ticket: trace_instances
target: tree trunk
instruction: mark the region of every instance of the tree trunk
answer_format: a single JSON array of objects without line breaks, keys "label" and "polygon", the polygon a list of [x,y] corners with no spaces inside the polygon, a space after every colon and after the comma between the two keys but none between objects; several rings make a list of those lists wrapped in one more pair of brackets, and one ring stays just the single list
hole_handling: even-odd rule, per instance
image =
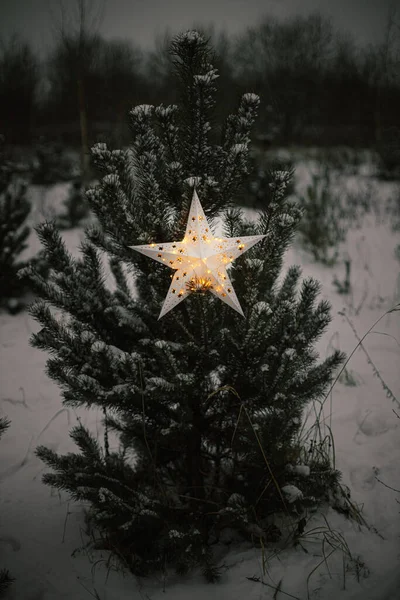
[{"label": "tree trunk", "polygon": [[[204,479],[202,472],[202,466],[201,445],[202,441],[201,430],[201,415],[198,406],[194,405],[192,406],[193,414],[193,418],[192,422],[193,426],[188,439],[187,452],[187,466],[189,478],[188,480],[188,484],[190,488],[190,496],[196,499],[201,500],[205,500]],[[198,503],[194,502],[196,510],[198,508]]]},{"label": "tree trunk", "polygon": [[381,145],[382,137],[382,131],[381,108],[381,87],[380,83],[378,83],[376,91],[375,115],[375,142],[378,147]]},{"label": "tree trunk", "polygon": [[79,76],[78,81],[78,98],[80,122],[81,142],[81,183],[85,190],[86,190],[89,184],[90,174],[90,163],[89,146],[88,135],[87,114],[85,98],[85,89],[83,76]]}]

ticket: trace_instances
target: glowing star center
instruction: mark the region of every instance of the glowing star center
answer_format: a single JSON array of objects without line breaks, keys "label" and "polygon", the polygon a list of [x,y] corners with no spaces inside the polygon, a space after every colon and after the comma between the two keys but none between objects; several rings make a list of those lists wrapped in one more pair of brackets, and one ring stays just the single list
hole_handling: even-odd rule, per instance
[{"label": "glowing star center", "polygon": [[186,285],[186,289],[190,292],[195,293],[203,293],[207,291],[211,291],[213,288],[213,286],[211,278],[201,277],[197,277],[193,276]]},{"label": "glowing star center", "polygon": [[131,246],[135,250],[160,262],[175,270],[172,281],[160,314],[159,319],[183,300],[189,293],[209,291],[219,298],[243,316],[243,312],[234,290],[226,269],[234,260],[264,238],[264,235],[246,236],[239,239],[235,238],[214,238],[195,190],[194,191],[184,238],[181,242],[155,243],[139,246]]}]

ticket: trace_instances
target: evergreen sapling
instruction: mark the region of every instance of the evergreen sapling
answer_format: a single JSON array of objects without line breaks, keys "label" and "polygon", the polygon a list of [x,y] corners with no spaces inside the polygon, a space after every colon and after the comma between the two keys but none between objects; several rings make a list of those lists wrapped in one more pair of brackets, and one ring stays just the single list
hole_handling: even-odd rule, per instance
[{"label": "evergreen sapling", "polygon": [[[7,569],[0,569],[0,598],[3,594],[9,587],[14,580]],[[0,417],[0,439],[4,433],[11,423],[5,418]]]},{"label": "evergreen sapling", "polygon": [[26,185],[15,179],[12,162],[7,159],[3,146],[4,141],[0,138],[0,304],[8,305],[10,310],[19,303],[15,299],[23,293],[24,287],[22,281],[18,279],[17,274],[19,270],[24,264],[18,261],[18,257],[27,246],[26,242],[30,232],[29,228],[25,223],[31,209],[30,204],[26,197]]},{"label": "evergreen sapling", "polygon": [[76,180],[71,182],[68,196],[64,203],[65,213],[58,216],[57,225],[59,229],[71,229],[79,226],[82,220],[88,217],[89,212],[84,192],[84,188],[80,180]]},{"label": "evergreen sapling", "polygon": [[[175,37],[170,47],[180,93],[180,104],[169,106],[140,105],[131,110],[132,144],[128,149],[110,151],[104,143],[93,147],[93,160],[104,177],[86,194],[98,223],[88,229],[79,260],[70,255],[53,223],[44,223],[37,229],[52,267],[47,281],[31,268],[27,272],[40,298],[30,308],[42,329],[31,338],[34,346],[51,353],[47,366],[48,375],[61,386],[65,406],[99,407],[104,411],[106,428],[120,435],[120,451],[111,451],[106,435],[104,446],[81,424],[70,432],[80,451],[62,456],[40,445],[36,453],[51,470],[42,481],[90,504],[89,519],[102,541],[133,573],[144,574],[174,566],[181,574],[200,564],[207,579],[216,580],[219,571],[213,559],[212,545],[227,527],[248,538],[256,534],[268,541],[267,517],[285,507],[281,488],[297,484],[295,465],[300,452],[298,438],[305,406],[322,397],[344,355],[337,352],[320,362],[313,346],[330,321],[328,302],[316,302],[320,284],[311,278],[300,283],[301,271],[293,265],[278,283],[283,257],[303,213],[286,195],[290,174],[279,170],[270,185],[271,200],[252,222],[234,204],[246,175],[251,130],[260,99],[250,92],[241,98],[236,113],[229,116],[220,128],[213,113],[218,74],[211,64],[212,52],[200,33],[190,31]],[[158,316],[171,280],[169,269],[134,251],[130,246],[182,239],[195,186],[210,225],[221,226],[225,237],[260,235],[267,236],[232,264],[229,273],[245,316],[238,314],[209,293],[194,292],[159,321]],[[339,479],[333,468],[319,471],[309,463],[310,475],[304,479],[303,498],[328,498],[329,484]],[[108,257],[114,280],[113,287],[107,284],[102,265],[102,254]],[[50,307],[65,315],[61,321]]]},{"label": "evergreen sapling", "polygon": [[32,183],[38,185],[51,185],[63,181],[69,181],[75,174],[76,169],[69,157],[63,151],[63,146],[59,144],[51,144],[42,137],[36,149],[36,158],[33,166],[34,168],[32,179]]},{"label": "evergreen sapling", "polygon": [[345,240],[347,231],[346,213],[339,196],[332,192],[332,182],[327,168],[322,174],[312,174],[312,180],[305,193],[301,198],[301,204],[304,209],[304,215],[299,227],[299,231],[304,247],[312,253],[315,260],[329,266],[334,265],[339,254],[339,244]]}]

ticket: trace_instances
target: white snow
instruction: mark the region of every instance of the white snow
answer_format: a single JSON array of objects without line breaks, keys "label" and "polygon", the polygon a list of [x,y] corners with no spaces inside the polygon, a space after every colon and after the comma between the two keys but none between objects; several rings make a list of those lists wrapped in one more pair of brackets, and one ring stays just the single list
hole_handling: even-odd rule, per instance
[{"label": "white snow", "polygon": [[289,504],[294,502],[303,498],[303,492],[300,490],[295,486],[291,484],[289,484],[282,487],[281,490],[286,498],[286,499]]},{"label": "white snow", "polygon": [[[381,315],[385,315],[363,342],[368,358],[361,348],[355,352],[324,405],[322,417],[334,434],[336,466],[343,474],[343,483],[349,487],[354,505],[360,508],[365,524],[360,524],[329,508],[310,515],[299,545],[280,548],[232,544],[221,551],[221,561],[227,566],[220,583],[209,586],[197,572],[181,577],[171,574],[165,579],[154,577],[142,581],[106,568],[107,552],[73,552],[86,543],[82,506],[71,502],[66,494],[58,494],[41,483],[44,466],[34,453],[36,446],[42,444],[60,453],[77,451],[68,434],[79,418],[103,441],[102,411],[98,410],[73,410],[62,407],[59,388],[45,376],[46,354],[29,346],[29,336],[40,328],[25,311],[16,316],[0,313],[0,416],[8,416],[12,423],[0,441],[0,568],[8,568],[16,580],[5,597],[14,600],[87,600],[92,596],[101,600],[186,599],[253,600],[273,598],[276,587],[281,580],[281,590],[276,597],[318,600],[397,600],[400,587],[399,557],[400,553],[400,408],[386,394],[369,361],[373,363],[396,398],[400,398],[399,360],[400,356],[400,312],[386,312],[400,301],[399,264],[394,251],[399,241],[383,211],[379,219],[374,216],[366,218],[358,229],[350,230],[341,251],[347,253],[351,261],[351,295],[339,295],[332,283],[333,275],[344,279],[345,269],[343,261],[331,269],[315,263],[296,242],[285,255],[285,269],[292,264],[302,264],[304,277],[312,275],[322,283],[321,297],[331,300],[333,320],[316,347],[323,358],[339,347],[349,355],[358,344],[348,318],[361,338]],[[34,203],[30,223],[36,223],[58,211],[67,192],[68,183],[46,190],[33,185],[30,190]],[[75,257],[83,237],[81,228],[61,233],[69,249]],[[381,206],[394,187],[374,180],[372,193],[377,204]],[[361,175],[348,177],[353,190],[366,190],[365,168]],[[36,234],[32,233],[25,258],[41,249]],[[297,172],[298,185],[306,185],[307,169],[303,163]],[[292,465],[300,477],[308,477],[307,465]],[[326,565],[322,548],[322,538],[331,540],[337,550],[325,543]],[[315,414],[312,406],[306,420],[312,424]],[[110,447],[117,448],[117,440],[110,435]],[[340,535],[347,545],[337,543]],[[337,532],[336,543],[330,531]]]},{"label": "white snow", "polygon": [[310,467],[307,465],[300,464],[294,466],[293,469],[294,472],[305,477],[308,477],[310,474]]}]

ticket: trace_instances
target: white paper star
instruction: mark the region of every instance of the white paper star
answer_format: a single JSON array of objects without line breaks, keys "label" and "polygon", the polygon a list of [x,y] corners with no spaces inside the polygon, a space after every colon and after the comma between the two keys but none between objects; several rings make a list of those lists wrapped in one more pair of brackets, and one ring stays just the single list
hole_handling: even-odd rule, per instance
[{"label": "white paper star", "polygon": [[160,314],[159,319],[181,302],[192,292],[199,290],[204,291],[208,290],[243,316],[243,312],[227,272],[226,267],[235,259],[265,237],[265,235],[248,236],[235,238],[221,238],[213,236],[195,189],[194,191],[185,235],[182,241],[135,246],[131,248],[164,264],[175,270],[170,287]]}]

